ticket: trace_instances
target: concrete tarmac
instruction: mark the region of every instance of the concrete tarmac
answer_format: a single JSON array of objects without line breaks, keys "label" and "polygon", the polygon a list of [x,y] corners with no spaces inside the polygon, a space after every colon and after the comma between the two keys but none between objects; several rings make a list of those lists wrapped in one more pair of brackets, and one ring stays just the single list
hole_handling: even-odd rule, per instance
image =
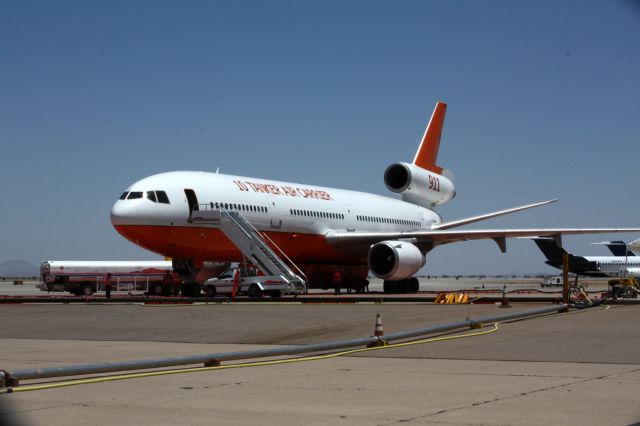
[{"label": "concrete tarmac", "polygon": [[[346,424],[455,424],[492,425],[515,424],[630,424],[640,421],[640,404],[636,393],[640,386],[640,335],[637,306],[615,306],[608,309],[600,307],[502,324],[497,332],[487,335],[401,348],[384,349],[346,357],[282,365],[203,372],[75,386],[58,389],[0,395],[0,424],[21,422],[26,425],[91,424]],[[506,312],[494,305],[442,306],[419,304],[300,305],[258,304],[162,305],[7,305],[0,308],[0,369],[6,370],[70,364],[237,350],[276,344],[296,344],[372,335],[375,313],[381,313],[387,333],[443,322]],[[511,310],[529,309],[534,306],[516,305]]]}]

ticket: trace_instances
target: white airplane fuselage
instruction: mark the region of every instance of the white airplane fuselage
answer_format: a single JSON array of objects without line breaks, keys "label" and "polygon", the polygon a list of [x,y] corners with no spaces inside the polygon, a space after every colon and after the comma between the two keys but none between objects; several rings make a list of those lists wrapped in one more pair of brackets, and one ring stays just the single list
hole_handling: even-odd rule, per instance
[{"label": "white airplane fuselage", "polygon": [[[132,242],[158,254],[176,259],[189,259],[199,264],[205,261],[219,261],[234,262],[242,260],[242,254],[217,228],[190,222],[190,205],[186,190],[194,191],[198,204],[205,204],[215,209],[227,209],[239,211],[257,229],[265,233],[296,263],[303,267],[308,264],[352,265],[358,267],[360,278],[366,277],[368,245],[339,249],[328,244],[325,235],[332,232],[400,232],[426,230],[441,222],[440,216],[432,210],[395,199],[368,193],[247,177],[204,172],[184,172],[178,171],[159,174],[145,178],[131,185],[125,192],[126,196],[115,203],[111,212],[111,221],[117,231]],[[149,191],[164,191],[170,203],[160,203]]]},{"label": "white airplane fuselage", "polygon": [[589,262],[596,262],[598,269],[603,275],[613,277],[625,276],[640,277],[640,259],[636,256],[582,256]]}]

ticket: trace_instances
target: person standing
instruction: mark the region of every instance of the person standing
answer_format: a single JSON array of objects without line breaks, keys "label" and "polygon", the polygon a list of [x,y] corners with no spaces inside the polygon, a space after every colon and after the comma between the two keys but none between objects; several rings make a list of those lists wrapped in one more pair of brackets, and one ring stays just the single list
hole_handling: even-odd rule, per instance
[{"label": "person standing", "polygon": [[109,272],[106,277],[105,285],[106,297],[108,299],[112,298],[111,297],[111,275]]},{"label": "person standing", "polygon": [[338,268],[337,267],[333,275],[334,294],[336,295],[340,295],[341,288],[341,284],[342,276]]},{"label": "person standing", "polygon": [[169,271],[165,271],[167,272],[163,278],[163,295],[177,295],[174,292],[173,287],[172,278]]}]

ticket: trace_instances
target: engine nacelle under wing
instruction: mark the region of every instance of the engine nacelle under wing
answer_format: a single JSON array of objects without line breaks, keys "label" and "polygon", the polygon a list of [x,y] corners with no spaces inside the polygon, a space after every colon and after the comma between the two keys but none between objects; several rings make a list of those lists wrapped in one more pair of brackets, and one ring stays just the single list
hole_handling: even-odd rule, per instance
[{"label": "engine nacelle under wing", "polygon": [[403,280],[412,276],[426,263],[426,258],[417,246],[408,242],[388,240],[376,243],[369,249],[368,260],[369,268],[374,275],[379,278],[391,281]]},{"label": "engine nacelle under wing", "polygon": [[452,181],[448,178],[417,166],[409,163],[400,162],[388,166],[384,174],[384,179],[386,187],[393,192],[401,194],[404,201],[426,207],[443,204],[455,197],[455,187]]}]

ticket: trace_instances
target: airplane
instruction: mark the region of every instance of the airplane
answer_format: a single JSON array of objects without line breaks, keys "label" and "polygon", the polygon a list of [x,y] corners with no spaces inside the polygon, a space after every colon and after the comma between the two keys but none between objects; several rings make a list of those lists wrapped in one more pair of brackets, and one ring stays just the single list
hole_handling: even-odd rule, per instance
[{"label": "airplane", "polygon": [[451,172],[436,164],[447,104],[437,102],[413,161],[392,163],[384,172],[384,183],[391,192],[400,195],[401,200],[363,192],[209,172],[177,171],[156,174],[133,183],[114,204],[111,211],[111,222],[118,233],[139,246],[174,260],[174,264],[184,278],[183,293],[188,294],[196,287],[187,287],[189,279],[208,262],[238,262],[243,260],[242,252],[215,226],[191,221],[192,212],[207,208],[231,211],[241,214],[251,225],[271,239],[304,273],[309,287],[327,288],[331,286],[331,276],[338,267],[343,277],[342,287],[362,291],[367,283],[368,272],[384,281],[384,292],[417,292],[419,284],[414,276],[426,263],[426,255],[437,246],[461,241],[493,239],[502,252],[506,252],[506,238],[533,236],[557,237],[570,234],[636,232],[640,228],[470,229],[457,229],[462,226],[555,202],[555,199],[445,222],[435,208],[453,199],[456,193]]},{"label": "airplane", "polygon": [[[636,256],[625,256],[623,251],[623,255],[619,256],[579,256],[568,253],[569,257],[569,272],[579,275],[594,277],[640,277],[640,257]],[[543,253],[547,259],[546,263],[551,266],[562,269],[563,265],[563,254],[567,252],[552,238],[533,238],[534,241]]]}]

